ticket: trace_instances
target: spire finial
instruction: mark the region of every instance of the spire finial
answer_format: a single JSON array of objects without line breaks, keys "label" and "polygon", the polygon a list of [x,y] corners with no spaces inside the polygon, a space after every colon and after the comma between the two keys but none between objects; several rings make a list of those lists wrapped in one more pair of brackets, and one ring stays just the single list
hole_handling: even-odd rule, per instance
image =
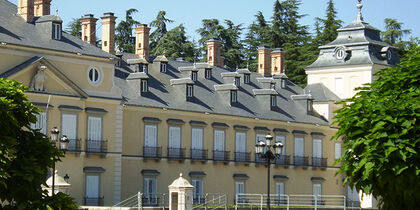
[{"label": "spire finial", "polygon": [[359,3],[357,5],[358,13],[356,21],[361,22],[365,21],[363,20],[362,11],[363,6],[362,1],[363,0],[358,0]]}]

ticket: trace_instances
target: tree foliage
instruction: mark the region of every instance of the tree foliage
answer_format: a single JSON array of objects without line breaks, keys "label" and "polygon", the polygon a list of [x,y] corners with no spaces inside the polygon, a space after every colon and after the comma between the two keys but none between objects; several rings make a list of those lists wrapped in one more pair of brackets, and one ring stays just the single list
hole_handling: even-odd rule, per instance
[{"label": "tree foliage", "polygon": [[337,12],[334,6],[334,4],[333,0],[329,0],[329,1],[327,5],[326,15],[325,19],[318,19],[322,22],[323,26],[323,30],[321,34],[320,32],[317,37],[319,36],[319,43],[323,45],[331,42],[335,40],[338,34],[337,29],[341,28],[342,21],[338,19],[337,18]]},{"label": "tree foliage", "polygon": [[153,20],[150,24],[151,27],[155,27],[156,28],[150,35],[150,48],[153,52],[153,50],[156,46],[159,40],[162,39],[164,35],[168,32],[167,29],[167,24],[170,23],[175,22],[165,17],[166,16],[166,12],[164,11],[159,11],[159,12],[155,20]]},{"label": "tree foliage", "polygon": [[404,52],[408,47],[410,43],[407,41],[403,41],[403,38],[408,35],[411,34],[411,30],[407,29],[403,29],[403,23],[391,18],[387,18],[383,21],[385,21],[385,30],[381,34],[384,41],[398,48],[399,48],[401,54],[405,53]]},{"label": "tree foliage", "polygon": [[121,52],[134,53],[135,51],[135,36],[133,36],[133,31],[134,27],[141,23],[135,20],[134,21],[133,14],[137,12],[138,12],[138,10],[133,8],[126,11],[126,18],[120,22],[116,28],[116,35],[115,37],[118,48]]},{"label": "tree foliage", "polygon": [[81,28],[82,30],[81,25],[80,18],[74,18],[67,24],[67,28],[66,31],[73,36],[80,38],[81,38],[81,33],[82,35]]},{"label": "tree foliage", "polygon": [[399,67],[395,67],[382,70],[375,74],[377,78],[372,83],[358,89],[360,91],[352,98],[342,102],[345,106],[336,112],[335,122],[339,128],[334,138],[343,138],[345,153],[339,161],[345,161],[339,171],[347,176],[346,181],[350,186],[379,198],[382,209],[417,209],[420,196],[419,192],[420,186],[420,66],[420,47],[417,45],[409,50]]},{"label": "tree foliage", "polygon": [[0,122],[0,159],[0,201],[7,201],[0,205],[2,209],[44,209],[55,206],[65,206],[70,209],[78,209],[73,200],[66,195],[58,194],[53,197],[49,197],[46,191],[42,190],[48,175],[48,171],[53,165],[63,154],[55,147],[52,144],[45,135],[30,127],[30,123],[35,123],[36,119],[35,114],[41,111],[26,99],[24,92],[30,90],[16,81],[10,81],[0,77],[0,115],[2,119]]}]

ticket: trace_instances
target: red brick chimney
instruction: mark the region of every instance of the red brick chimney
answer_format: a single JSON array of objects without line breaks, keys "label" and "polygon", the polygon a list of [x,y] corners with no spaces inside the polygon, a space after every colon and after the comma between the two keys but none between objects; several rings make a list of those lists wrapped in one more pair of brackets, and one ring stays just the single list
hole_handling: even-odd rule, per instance
[{"label": "red brick chimney", "polygon": [[94,15],[92,14],[86,14],[80,20],[82,27],[82,40],[93,45],[96,45],[96,23],[98,19],[94,18]]},{"label": "red brick chimney", "polygon": [[18,3],[18,14],[22,16],[25,20],[25,21],[29,23],[29,22],[33,22],[34,18],[34,0],[19,0]]},{"label": "red brick chimney", "polygon": [[34,11],[35,17],[38,17],[46,15],[50,15],[50,10],[51,0],[34,0]]}]

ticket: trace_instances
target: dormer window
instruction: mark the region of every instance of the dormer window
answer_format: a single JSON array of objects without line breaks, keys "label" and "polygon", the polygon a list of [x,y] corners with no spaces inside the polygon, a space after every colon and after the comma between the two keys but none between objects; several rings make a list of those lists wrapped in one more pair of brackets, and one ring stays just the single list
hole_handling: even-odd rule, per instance
[{"label": "dormer window", "polygon": [[234,84],[235,82],[235,86],[240,87],[240,78],[239,77],[235,77]]},{"label": "dormer window", "polygon": [[195,71],[191,71],[191,78],[193,81],[197,81],[197,72]]},{"label": "dormer window", "polygon": [[231,100],[230,99],[231,104],[238,102],[237,101],[237,91],[235,90],[231,90],[231,98],[230,96]]},{"label": "dormer window", "polygon": [[288,80],[284,79],[281,79],[281,88],[284,89],[286,88],[286,81]]},{"label": "dormer window", "polygon": [[160,68],[160,72],[165,73],[166,73],[167,69],[167,64],[165,63],[161,63]]},{"label": "dormer window", "polygon": [[211,73],[211,69],[205,69],[205,78],[207,79],[211,79],[212,75]]},{"label": "dormer window", "polygon": [[244,82],[245,84],[249,84],[250,82],[250,74],[244,74]]},{"label": "dormer window", "polygon": [[307,102],[307,112],[309,113],[313,113],[313,100],[308,99]]},{"label": "dormer window", "polygon": [[146,73],[147,75],[148,73],[148,65],[144,64],[142,66],[142,72]]},{"label": "dormer window", "polygon": [[276,107],[277,105],[277,99],[276,95],[271,95],[270,100],[271,107]]},{"label": "dormer window", "polygon": [[194,95],[193,85],[191,84],[187,84],[187,91],[186,89],[187,93],[186,94],[187,98],[192,98]]},{"label": "dormer window", "polygon": [[117,64],[116,62],[116,67],[121,67],[121,59],[118,59]]},{"label": "dormer window", "polygon": [[148,91],[148,81],[146,79],[142,79],[141,82],[141,93],[147,93]]},{"label": "dormer window", "polygon": [[51,37],[55,40],[61,40],[61,32],[62,34],[61,28],[61,24],[55,23],[53,23],[53,37]]}]

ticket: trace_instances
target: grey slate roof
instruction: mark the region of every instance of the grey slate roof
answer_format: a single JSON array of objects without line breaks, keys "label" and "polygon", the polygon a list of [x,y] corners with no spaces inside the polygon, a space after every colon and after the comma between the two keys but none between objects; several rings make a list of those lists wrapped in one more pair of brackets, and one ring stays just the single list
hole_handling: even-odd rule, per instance
[{"label": "grey slate roof", "polygon": [[[287,89],[281,89],[280,79],[273,79],[278,83],[273,91],[277,93],[277,107],[270,108],[270,99],[269,95],[254,95],[254,89],[264,89],[262,84],[256,79],[262,77],[262,75],[254,72],[250,72],[250,84],[245,84],[243,78],[243,74],[241,74],[241,85],[238,87],[231,83],[226,83],[221,74],[234,72],[237,70],[217,67],[213,67],[212,72],[212,79],[207,79],[204,77],[205,65],[197,64],[198,72],[198,80],[194,81],[194,98],[186,100],[186,85],[171,85],[171,80],[185,78],[189,78],[185,71],[179,71],[179,67],[193,67],[193,62],[169,60],[166,73],[160,72],[160,66],[149,62],[148,73],[148,78],[149,92],[145,94],[140,95],[137,86],[133,85],[133,80],[127,81],[126,79],[131,71],[132,74],[135,70],[125,65],[116,68],[116,76],[114,80],[115,84],[122,89],[124,102],[127,105],[170,109],[215,114],[231,115],[254,118],[283,121],[328,125],[328,122],[318,115],[307,115],[306,104],[301,101],[293,101],[290,96],[295,95],[303,94],[303,89],[291,82],[287,80]],[[238,103],[231,105],[230,100],[229,91],[218,91],[214,89],[220,85],[238,88]],[[136,55],[124,53],[123,59],[129,59],[136,58]]]},{"label": "grey slate roof", "polygon": [[56,15],[51,15],[38,18],[34,23],[28,23],[19,15],[17,15],[17,6],[10,2],[5,0],[0,0],[0,41],[8,44],[53,50],[72,53],[79,53],[92,56],[108,58],[116,58],[115,56],[106,52],[95,46],[89,44],[76,37],[74,37],[63,31],[61,40],[57,40],[51,39],[52,35],[45,32],[44,28],[40,22],[50,21],[59,22],[62,20]]},{"label": "grey slate roof", "polygon": [[314,84],[310,84],[304,89],[307,94],[310,90],[310,92],[315,102],[316,101],[322,102],[333,101],[341,101],[341,99],[321,83],[316,83]]},{"label": "grey slate roof", "polygon": [[[395,66],[399,61],[397,49],[382,41],[380,37],[380,30],[373,27],[363,20],[360,6],[359,13],[354,21],[348,25],[338,30],[338,37],[331,43],[319,47],[320,51],[320,55],[316,61],[305,69],[309,71],[315,68],[355,65],[371,65],[376,64],[390,66]],[[344,47],[348,55],[346,59],[342,60],[336,59],[335,54],[335,49],[338,47]],[[384,49],[389,50],[393,55],[391,59],[387,59],[386,50],[384,53]]]}]

